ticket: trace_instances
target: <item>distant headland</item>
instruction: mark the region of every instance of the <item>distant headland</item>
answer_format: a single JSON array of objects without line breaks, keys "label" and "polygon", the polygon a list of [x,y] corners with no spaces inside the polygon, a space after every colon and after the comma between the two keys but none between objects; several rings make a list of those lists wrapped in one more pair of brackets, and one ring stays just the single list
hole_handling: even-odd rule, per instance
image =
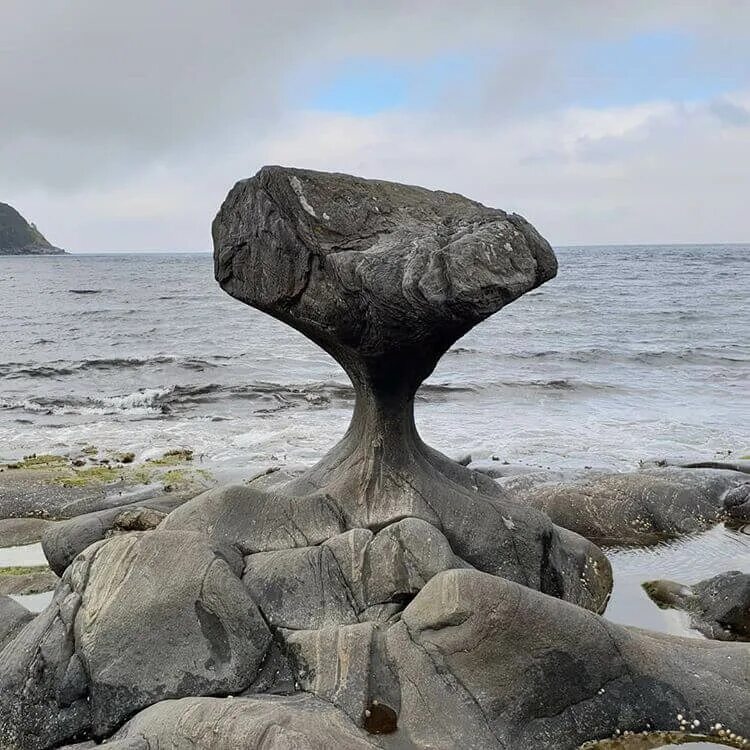
[{"label": "distant headland", "polygon": [[58,255],[65,254],[65,251],[52,245],[42,234],[33,223],[29,223],[16,209],[7,204],[0,202],[0,255]]}]

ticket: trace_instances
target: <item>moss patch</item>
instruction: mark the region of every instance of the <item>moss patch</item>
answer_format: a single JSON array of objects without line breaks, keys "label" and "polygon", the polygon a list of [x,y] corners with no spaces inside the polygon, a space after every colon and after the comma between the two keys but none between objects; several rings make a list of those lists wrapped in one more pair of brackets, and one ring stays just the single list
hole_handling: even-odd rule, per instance
[{"label": "moss patch", "polygon": [[44,470],[57,469],[67,466],[68,459],[62,456],[47,454],[40,455],[32,454],[17,462],[5,465],[9,469],[25,469],[29,470],[40,469]]},{"label": "moss patch", "polygon": [[0,567],[0,576],[16,576],[40,573],[46,572],[50,569],[45,564],[40,566],[28,566],[6,567]]},{"label": "moss patch", "polygon": [[156,466],[169,466],[176,465],[193,460],[193,451],[188,449],[177,449],[166,452],[162,457],[154,459],[148,459],[147,462]]},{"label": "moss patch", "polygon": [[65,476],[55,477],[51,482],[67,487],[76,487],[85,486],[94,483],[108,483],[116,480],[122,478],[122,472],[115,468],[107,466],[94,466],[75,470],[73,474]]}]

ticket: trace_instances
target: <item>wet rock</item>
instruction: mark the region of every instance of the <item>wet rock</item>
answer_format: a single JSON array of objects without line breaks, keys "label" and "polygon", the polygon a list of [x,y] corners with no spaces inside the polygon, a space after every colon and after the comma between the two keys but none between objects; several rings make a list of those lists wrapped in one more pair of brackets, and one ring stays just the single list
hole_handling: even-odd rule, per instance
[{"label": "wet rock", "polygon": [[657,580],[644,583],[643,587],[651,599],[660,607],[684,610],[690,614],[690,625],[708,638],[726,641],[750,641],[750,574],[734,571],[729,571],[692,585],[687,585],[667,580]]},{"label": "wet rock", "polygon": [[750,522],[750,481],[730,490],[723,496],[723,506],[729,520],[733,522],[745,523]]},{"label": "wet rock", "polygon": [[645,468],[662,467],[697,468],[715,469],[740,472],[745,473],[750,473],[750,461],[748,457],[733,459],[728,457],[724,460],[712,458],[707,458],[703,455],[697,454],[687,456],[658,458],[641,461],[641,465]]},{"label": "wet rock", "polygon": [[272,638],[261,616],[239,578],[242,558],[230,550],[223,550],[192,534],[155,531],[118,536],[92,545],[67,570],[50,606],[9,643],[0,661],[0,688],[5,699],[0,707],[0,747],[49,748],[75,737],[95,738],[107,735],[136,711],[166,698],[194,695],[239,692],[249,686],[258,675]]},{"label": "wet rock", "polygon": [[733,490],[746,482],[745,475],[729,470],[663,468],[629,473],[596,475],[569,482],[555,482],[536,484],[518,494],[518,499],[543,511],[556,523],[600,544],[648,544],[683,534],[705,530],[730,517],[724,502]]},{"label": "wet rock", "polygon": [[353,725],[342,712],[325,702],[305,695],[286,697],[267,696],[254,698],[189,698],[158,703],[138,714],[116,734],[112,743],[113,750],[125,750],[119,743],[124,740],[144,741],[143,750],[153,750],[164,747],[188,747],[199,750],[372,750],[380,746],[370,740],[367,734]]}]

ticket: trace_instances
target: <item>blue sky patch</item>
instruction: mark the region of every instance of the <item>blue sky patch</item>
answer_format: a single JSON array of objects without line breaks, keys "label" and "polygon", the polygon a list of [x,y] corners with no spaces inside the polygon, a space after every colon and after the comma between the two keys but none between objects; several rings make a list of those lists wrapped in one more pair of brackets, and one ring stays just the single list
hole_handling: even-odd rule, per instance
[{"label": "blue sky patch", "polygon": [[446,89],[460,84],[462,80],[471,79],[474,65],[470,57],[454,56],[445,56],[422,61],[393,61],[376,58],[360,58],[347,60],[311,89],[308,106],[316,110],[342,112],[357,115],[369,115],[396,109],[420,109],[428,106]]},{"label": "blue sky patch", "polygon": [[682,101],[703,101],[740,87],[750,72],[750,66],[744,56],[734,55],[735,50],[728,49],[721,60],[710,61],[701,53],[697,38],[679,32],[665,31],[639,34],[620,40],[594,43],[585,48],[570,81],[571,95],[576,99],[576,103],[603,107],[624,106],[655,100]]}]

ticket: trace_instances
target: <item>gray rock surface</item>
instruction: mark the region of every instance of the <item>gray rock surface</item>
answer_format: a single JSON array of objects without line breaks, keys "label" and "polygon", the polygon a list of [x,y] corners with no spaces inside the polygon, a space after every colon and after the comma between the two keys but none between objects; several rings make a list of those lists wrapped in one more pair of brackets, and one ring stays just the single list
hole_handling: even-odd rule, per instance
[{"label": "gray rock surface", "polygon": [[51,569],[60,576],[76,556],[90,545],[116,531],[141,530],[153,528],[161,522],[167,513],[180,505],[185,500],[179,496],[161,495],[142,502],[122,505],[77,516],[71,519],[50,524],[42,535],[42,547]]},{"label": "gray rock surface", "polygon": [[589,741],[617,737],[627,732],[689,731],[716,737],[716,723],[740,737],[733,745],[739,747],[750,729],[750,652],[745,646],[678,638],[615,625],[589,612],[497,577],[470,570],[452,570],[436,575],[406,608],[400,621],[388,630],[385,640],[388,656],[395,666],[401,686],[400,728],[418,748],[526,748],[571,749]]},{"label": "gray rock surface", "polygon": [[286,629],[313,629],[389,618],[398,611],[437,573],[443,570],[469,567],[464,561],[454,555],[445,537],[427,522],[410,518],[392,524],[375,535],[369,530],[357,529],[332,537],[320,545],[252,554],[245,558],[244,582],[270,624]]},{"label": "gray rock surface", "polygon": [[[680,535],[705,530],[732,517],[724,502],[731,492],[737,491],[747,483],[746,475],[734,471],[705,469],[660,468],[628,473],[601,474],[572,481],[536,483],[526,488],[519,484],[518,499],[544,512],[557,524],[573,531],[599,544],[649,544]],[[741,515],[739,504],[734,517]]]},{"label": "gray rock surface", "polygon": [[730,571],[691,585],[687,585],[667,580],[657,580],[644,583],[643,587],[652,600],[660,607],[679,609],[689,613],[691,626],[709,638],[726,641],[750,641],[750,574],[739,571]]},{"label": "gray rock surface", "polygon": [[730,523],[737,523],[741,524],[750,523],[750,482],[732,488],[723,497],[723,508]]},{"label": "gray rock surface", "polygon": [[67,569],[51,605],[20,632],[0,655],[0,685],[4,699],[0,707],[0,747],[48,748],[79,736],[105,737],[136,711],[166,698],[194,695],[241,692],[258,676],[271,641],[266,624],[239,577],[243,561],[235,551],[219,549],[198,535],[157,531],[119,536],[93,544]]},{"label": "gray rock surface", "polygon": [[0,653],[3,648],[33,617],[32,613],[13,599],[3,594],[0,598]]},{"label": "gray rock surface", "polygon": [[[371,750],[378,747],[342,713],[327,703],[305,695],[287,697],[231,698],[189,698],[158,703],[137,715],[116,734],[111,745],[114,750],[159,750],[165,748],[204,750]],[[124,740],[133,740],[142,744],[132,746],[119,744]]]}]

